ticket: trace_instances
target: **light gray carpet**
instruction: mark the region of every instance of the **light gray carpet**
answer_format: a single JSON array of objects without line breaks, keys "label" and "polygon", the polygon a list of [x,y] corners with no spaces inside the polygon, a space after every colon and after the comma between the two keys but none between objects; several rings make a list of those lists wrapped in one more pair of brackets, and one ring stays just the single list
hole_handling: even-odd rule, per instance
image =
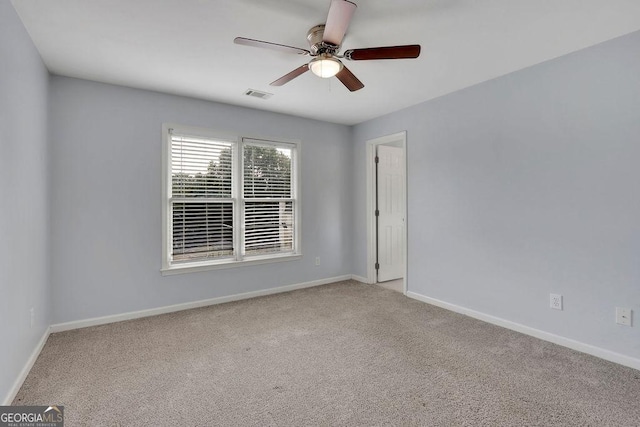
[{"label": "light gray carpet", "polygon": [[179,426],[288,425],[423,425],[546,426],[557,425],[594,426],[632,426],[640,424],[640,372],[418,302],[383,288],[349,281],[283,294],[51,335],[13,404],[64,404],[67,425]]}]

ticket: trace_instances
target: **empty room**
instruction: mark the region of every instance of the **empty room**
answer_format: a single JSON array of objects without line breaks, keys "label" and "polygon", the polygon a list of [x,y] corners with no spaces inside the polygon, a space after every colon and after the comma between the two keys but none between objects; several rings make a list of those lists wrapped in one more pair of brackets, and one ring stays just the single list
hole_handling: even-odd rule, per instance
[{"label": "empty room", "polygon": [[640,166],[640,2],[633,0],[280,0],[0,0],[0,408],[0,425],[113,426],[181,425],[218,426],[458,426],[640,426]]}]

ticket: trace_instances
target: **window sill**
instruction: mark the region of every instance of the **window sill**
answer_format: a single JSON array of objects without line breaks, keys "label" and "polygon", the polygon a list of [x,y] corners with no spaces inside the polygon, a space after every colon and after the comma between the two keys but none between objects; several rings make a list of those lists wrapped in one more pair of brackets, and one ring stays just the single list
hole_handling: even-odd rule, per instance
[{"label": "window sill", "polygon": [[184,265],[176,265],[162,268],[160,273],[164,276],[196,272],[233,268],[247,266],[290,261],[302,259],[302,254],[287,254],[286,255],[259,257],[252,257],[252,258],[240,261],[226,261],[210,262],[192,263]]}]

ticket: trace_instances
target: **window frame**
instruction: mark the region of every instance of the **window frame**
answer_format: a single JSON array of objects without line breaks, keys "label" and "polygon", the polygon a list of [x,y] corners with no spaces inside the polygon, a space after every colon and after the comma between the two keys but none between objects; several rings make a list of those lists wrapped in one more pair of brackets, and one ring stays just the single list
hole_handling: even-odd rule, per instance
[{"label": "window frame", "polygon": [[[230,268],[252,265],[296,260],[302,258],[301,243],[301,229],[300,155],[301,141],[261,137],[169,123],[163,123],[162,128],[162,260],[161,275],[167,275]],[[233,143],[232,150],[233,157],[231,202],[234,206],[233,225],[234,257],[176,263],[171,263],[173,239],[172,208],[172,197],[171,132],[197,137],[216,139]],[[245,198],[243,192],[244,178],[243,167],[244,147],[245,143],[249,145],[257,144],[278,147],[292,148],[291,171],[291,197],[285,200],[292,200],[294,225],[293,252],[244,256],[244,234]],[[280,200],[273,197],[272,201]]]}]

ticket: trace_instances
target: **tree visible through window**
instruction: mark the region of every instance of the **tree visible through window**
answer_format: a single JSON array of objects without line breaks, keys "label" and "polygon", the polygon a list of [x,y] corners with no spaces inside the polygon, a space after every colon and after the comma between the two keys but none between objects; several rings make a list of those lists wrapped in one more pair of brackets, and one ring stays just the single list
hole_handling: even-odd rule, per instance
[{"label": "tree visible through window", "polygon": [[297,145],[293,144],[246,139],[237,141],[190,135],[172,129],[168,135],[168,159],[166,167],[170,173],[170,188],[168,192],[168,217],[166,235],[170,241],[166,241],[165,268],[191,264],[237,262],[259,257],[275,257],[296,253],[296,200],[294,176]]}]

